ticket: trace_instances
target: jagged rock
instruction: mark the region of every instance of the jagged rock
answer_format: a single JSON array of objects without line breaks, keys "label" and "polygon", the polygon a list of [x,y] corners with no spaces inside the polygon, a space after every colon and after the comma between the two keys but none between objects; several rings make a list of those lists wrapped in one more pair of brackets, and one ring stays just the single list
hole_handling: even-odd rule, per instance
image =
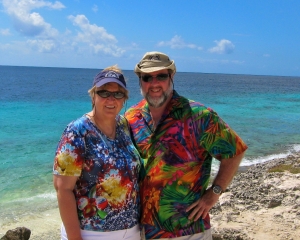
[{"label": "jagged rock", "polygon": [[212,239],[215,240],[222,240],[223,239],[221,234],[212,234]]},{"label": "jagged rock", "polygon": [[24,227],[19,227],[12,230],[8,230],[6,233],[0,240],[28,240],[30,238],[31,232],[30,230]]},{"label": "jagged rock", "polygon": [[273,208],[281,205],[281,201],[279,200],[272,199],[269,203],[268,208]]},{"label": "jagged rock", "polygon": [[250,238],[244,233],[236,229],[231,229],[223,228],[225,229],[220,229],[218,232],[212,233],[212,239],[215,240],[248,240],[252,239]]},{"label": "jagged rock", "polygon": [[[244,212],[249,212],[252,214],[260,214],[264,216],[268,211],[278,213],[273,216],[275,225],[283,222],[286,226],[291,228],[297,225],[300,219],[300,174],[293,174],[287,171],[283,172],[269,172],[268,170],[274,167],[282,164],[298,166],[300,163],[300,152],[284,158],[271,160],[271,161],[253,165],[243,170],[237,174],[230,185],[227,189],[225,194],[221,196],[218,202],[210,211],[212,221],[213,235],[214,240],[221,240],[251,239],[255,234],[255,230],[251,231],[243,228],[237,230],[223,228],[229,223],[233,226],[239,226],[239,223],[257,228],[258,224],[254,220],[253,224],[244,220]],[[275,230],[280,234],[277,239],[281,239],[283,233],[281,229]],[[282,209],[284,207],[288,210],[288,216]],[[275,208],[281,209],[278,212]]]}]

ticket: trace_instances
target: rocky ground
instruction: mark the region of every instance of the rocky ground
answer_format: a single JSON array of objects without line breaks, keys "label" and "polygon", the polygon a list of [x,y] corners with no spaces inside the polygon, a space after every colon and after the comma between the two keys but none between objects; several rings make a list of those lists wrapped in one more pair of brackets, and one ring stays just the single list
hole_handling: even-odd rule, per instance
[{"label": "rocky ground", "polygon": [[296,240],[300,239],[300,173],[294,174],[288,171],[280,172],[267,172],[273,167],[282,164],[291,165],[295,168],[300,168],[300,153],[280,159],[275,159],[271,161],[251,166],[244,172],[239,173],[235,178],[225,193],[220,198],[219,202],[211,211],[211,221],[213,229],[213,239],[247,239],[279,240],[283,239]]},{"label": "rocky ground", "polygon": [[[268,162],[251,166],[237,174],[228,189],[222,195],[217,205],[211,211],[211,219],[213,235],[213,240],[251,240],[249,239],[278,240],[287,239],[292,240],[296,240],[300,239],[300,173],[294,174],[288,171],[280,172],[267,172],[273,167],[282,164],[292,165],[296,169],[300,169],[300,152],[281,159],[274,159]],[[6,226],[1,226],[0,235],[0,240],[8,230],[23,226],[31,230],[30,240],[53,240],[60,239],[60,228],[61,222],[58,209],[52,209],[38,215],[26,217]]]}]

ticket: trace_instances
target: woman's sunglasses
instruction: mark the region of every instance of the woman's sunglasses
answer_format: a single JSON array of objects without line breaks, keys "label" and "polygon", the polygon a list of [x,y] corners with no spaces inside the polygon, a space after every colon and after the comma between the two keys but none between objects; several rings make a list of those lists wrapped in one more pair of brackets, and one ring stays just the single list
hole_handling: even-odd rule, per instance
[{"label": "woman's sunglasses", "polygon": [[169,78],[169,74],[159,74],[155,76],[150,75],[146,75],[139,77],[143,80],[141,81],[148,82],[152,82],[155,77],[157,80],[158,81],[165,81]]},{"label": "woman's sunglasses", "polygon": [[98,90],[100,91],[96,91],[96,92],[99,96],[103,98],[107,98],[111,96],[111,94],[114,98],[118,99],[121,99],[125,97],[125,93],[121,92],[112,92],[105,90]]}]

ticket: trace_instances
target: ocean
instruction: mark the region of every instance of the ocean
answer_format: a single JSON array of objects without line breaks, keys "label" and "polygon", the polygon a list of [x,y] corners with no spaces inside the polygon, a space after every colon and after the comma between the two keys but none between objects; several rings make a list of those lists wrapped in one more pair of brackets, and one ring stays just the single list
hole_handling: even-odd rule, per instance
[{"label": "ocean", "polygon": [[[28,67],[0,66],[0,183],[0,224],[12,222],[25,215],[37,213],[57,206],[56,196],[52,182],[52,167],[55,149],[62,133],[67,124],[90,110],[92,106],[87,91],[92,86],[93,77],[101,70],[95,69]],[[177,72],[174,81],[175,89],[179,94],[199,102],[213,109],[239,134],[249,147],[241,166],[245,166],[281,157],[300,150],[300,77],[266,76]],[[142,99],[137,78],[133,71],[124,70],[124,74],[127,80],[130,96],[122,113],[132,105]],[[217,170],[217,162],[214,160],[213,171]]]}]

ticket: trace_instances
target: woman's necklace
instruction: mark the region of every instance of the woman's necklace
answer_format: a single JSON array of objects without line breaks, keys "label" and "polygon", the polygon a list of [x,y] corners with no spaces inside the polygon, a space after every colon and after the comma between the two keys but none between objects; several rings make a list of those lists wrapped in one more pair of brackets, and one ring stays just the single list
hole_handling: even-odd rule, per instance
[{"label": "woman's necklace", "polygon": [[115,121],[113,127],[110,131],[109,129],[111,128],[106,129],[102,128],[100,124],[98,124],[96,119],[95,116],[92,116],[88,114],[87,116],[88,116],[100,131],[104,134],[110,139],[115,139],[116,133],[116,123]]},{"label": "woman's necklace", "polygon": [[106,129],[104,131],[104,127],[103,129],[100,124],[99,124],[95,121],[95,117],[94,120],[94,121],[99,130],[107,136],[108,138],[113,139],[115,138],[116,134],[116,126],[115,123],[113,127],[112,130]]}]

